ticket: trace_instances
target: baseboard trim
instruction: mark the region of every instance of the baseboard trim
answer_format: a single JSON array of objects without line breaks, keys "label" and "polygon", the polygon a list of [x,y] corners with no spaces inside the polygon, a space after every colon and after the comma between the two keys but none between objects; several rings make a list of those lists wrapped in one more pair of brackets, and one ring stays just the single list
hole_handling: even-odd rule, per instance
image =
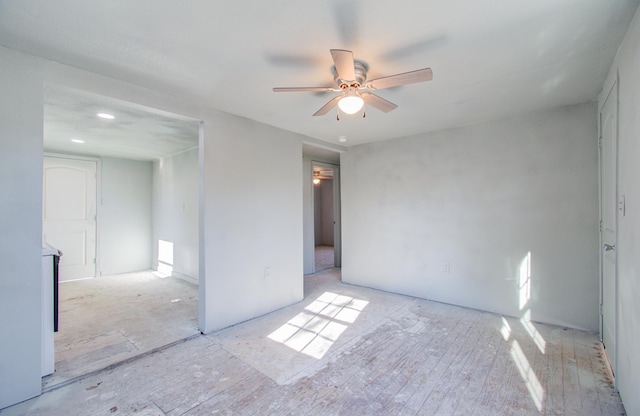
[{"label": "baseboard trim", "polygon": [[183,274],[178,272],[172,271],[172,277],[178,278],[178,279],[186,281],[193,284],[197,285],[199,284],[199,280],[198,278]]}]

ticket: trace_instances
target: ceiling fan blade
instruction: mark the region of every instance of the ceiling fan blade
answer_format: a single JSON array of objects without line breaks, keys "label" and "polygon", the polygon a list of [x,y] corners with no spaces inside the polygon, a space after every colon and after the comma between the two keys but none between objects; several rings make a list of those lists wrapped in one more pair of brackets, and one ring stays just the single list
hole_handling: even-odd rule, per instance
[{"label": "ceiling fan blade", "polygon": [[329,87],[275,87],[272,92],[336,92],[341,90]]},{"label": "ceiling fan blade", "polygon": [[378,78],[367,82],[365,87],[373,89],[381,89],[422,82],[433,80],[433,74],[431,68],[422,69],[394,75]]},{"label": "ceiling fan blade", "polygon": [[321,108],[315,113],[314,112],[313,116],[320,116],[324,115],[337,105],[339,100],[343,97],[341,96],[337,96],[332,99],[328,102]]},{"label": "ceiling fan blade", "polygon": [[362,92],[361,96],[366,103],[371,106],[383,112],[387,113],[397,108],[397,105],[386,100],[372,93],[366,92]]},{"label": "ceiling fan blade", "polygon": [[330,51],[335,65],[338,78],[348,82],[352,82],[356,80],[355,71],[355,64],[352,52],[347,50],[331,49]]}]

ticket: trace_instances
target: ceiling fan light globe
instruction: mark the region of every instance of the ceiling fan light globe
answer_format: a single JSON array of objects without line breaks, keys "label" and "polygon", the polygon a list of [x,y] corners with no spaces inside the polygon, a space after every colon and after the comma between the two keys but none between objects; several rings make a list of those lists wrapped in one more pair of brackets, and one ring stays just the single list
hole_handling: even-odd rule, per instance
[{"label": "ceiling fan light globe", "polygon": [[364,104],[364,100],[359,96],[353,95],[345,96],[337,103],[341,111],[347,114],[354,114],[361,110]]}]

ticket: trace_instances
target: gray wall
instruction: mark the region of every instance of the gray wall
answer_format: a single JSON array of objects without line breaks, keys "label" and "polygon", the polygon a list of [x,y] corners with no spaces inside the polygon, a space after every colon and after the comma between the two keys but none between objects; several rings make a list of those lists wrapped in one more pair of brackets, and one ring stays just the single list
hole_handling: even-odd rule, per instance
[{"label": "gray wall", "polygon": [[207,311],[200,310],[201,331],[210,332],[261,315],[301,300],[303,296],[302,161],[302,136],[228,114],[220,114],[204,122],[204,139],[200,144],[202,159],[204,196],[201,229],[204,235],[204,251],[200,257],[201,270],[206,270],[207,279],[200,281],[201,298],[209,301]]},{"label": "gray wall", "polygon": [[314,187],[315,244],[321,245],[334,246],[334,229],[333,180],[322,180],[320,184]]},{"label": "gray wall", "polygon": [[[640,174],[640,76],[640,11],[637,11],[610,71],[609,80],[619,77],[618,154],[618,193],[626,197],[626,215],[618,217],[618,240],[617,245],[619,302],[617,306],[618,310],[618,372],[616,376],[616,382],[628,415],[640,415],[640,353],[640,255],[640,192],[638,185]],[[612,82],[607,82],[604,89],[608,91]],[[600,104],[606,97],[601,97]]]},{"label": "gray wall", "polygon": [[174,276],[197,282],[199,271],[198,207],[199,202],[198,189],[199,179],[198,148],[154,162],[153,167],[153,240],[152,246],[154,267],[157,268],[158,260],[158,241],[162,240],[173,243],[173,262],[172,267]]},{"label": "gray wall", "polygon": [[[485,123],[350,148],[342,157],[343,281],[356,284],[514,316],[530,311],[532,320],[592,330],[598,329],[598,171],[596,105],[587,104],[541,111],[510,119]],[[520,304],[520,266],[530,251],[531,255],[530,297],[524,305]],[[445,272],[445,262],[450,264],[450,273]]]},{"label": "gray wall", "polygon": [[315,260],[315,248],[314,231],[315,225],[313,197],[314,188],[312,182],[312,160],[310,156],[305,155],[303,158],[302,186],[303,190],[303,271],[304,275],[313,273],[315,269],[314,258]]},{"label": "gray wall", "polygon": [[148,162],[111,158],[101,158],[101,199],[99,207],[98,226],[98,242],[100,275],[110,275],[151,269],[151,241],[152,163]]},{"label": "gray wall", "polygon": [[41,364],[41,245],[42,223],[43,86],[38,61],[27,67],[19,59],[19,54],[0,48],[0,142],[0,265],[0,331],[2,338],[0,345],[0,408],[37,395],[41,392],[40,368]]},{"label": "gray wall", "polygon": [[334,198],[333,191],[334,193],[333,180],[324,180],[321,186],[322,194],[322,241],[323,245],[334,246]]},{"label": "gray wall", "polygon": [[321,185],[314,185],[313,190],[314,227],[314,240],[315,246],[322,245],[322,232],[323,230],[322,225],[323,221],[322,210],[322,194]]}]

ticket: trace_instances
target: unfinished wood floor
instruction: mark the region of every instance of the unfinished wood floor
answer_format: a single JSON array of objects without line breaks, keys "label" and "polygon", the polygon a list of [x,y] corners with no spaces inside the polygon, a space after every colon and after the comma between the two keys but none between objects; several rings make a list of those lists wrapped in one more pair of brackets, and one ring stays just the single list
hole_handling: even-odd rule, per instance
[{"label": "unfinished wood floor", "polygon": [[47,388],[77,377],[108,366],[199,333],[197,326],[197,310],[198,292],[197,285],[172,277],[163,278],[152,271],[145,271],[60,283],[60,294],[59,331],[55,335],[55,373],[43,379],[43,386]]},{"label": "unfinished wood floor", "polygon": [[607,379],[596,336],[585,332],[523,321],[513,318],[342,284],[336,268],[305,278],[305,300],[297,304],[213,334],[198,337],[50,392],[4,411],[2,415],[206,415],[215,414],[238,415],[608,415],[625,414],[620,400]]},{"label": "unfinished wood floor", "polygon": [[320,245],[315,247],[315,271],[318,272],[322,270],[334,267],[334,247],[332,246]]}]

